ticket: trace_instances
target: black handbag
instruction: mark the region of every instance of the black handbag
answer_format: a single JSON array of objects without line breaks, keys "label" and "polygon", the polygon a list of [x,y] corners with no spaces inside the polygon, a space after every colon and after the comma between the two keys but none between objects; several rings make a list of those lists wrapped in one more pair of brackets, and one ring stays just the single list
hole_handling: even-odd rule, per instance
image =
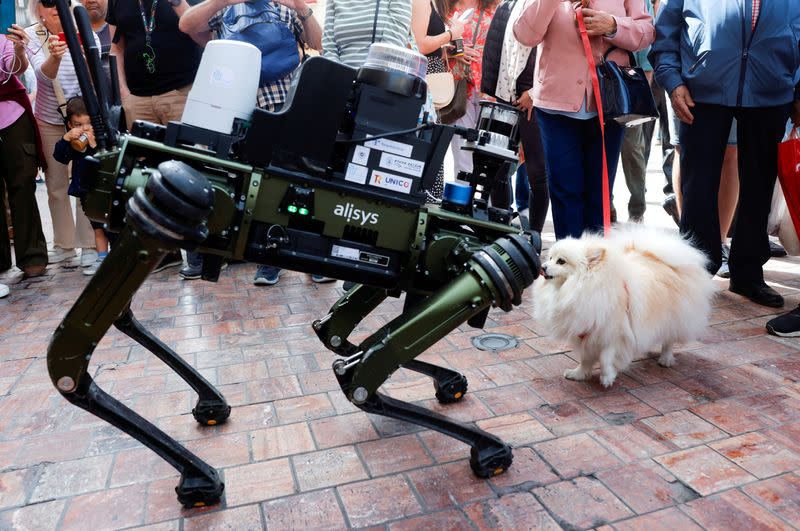
[{"label": "black handbag", "polygon": [[624,126],[631,127],[657,119],[658,115],[656,104],[647,79],[642,69],[637,66],[634,55],[629,51],[630,67],[619,66],[616,62],[607,60],[608,54],[617,48],[612,46],[605,54],[602,63],[596,66],[605,119],[612,119]]}]

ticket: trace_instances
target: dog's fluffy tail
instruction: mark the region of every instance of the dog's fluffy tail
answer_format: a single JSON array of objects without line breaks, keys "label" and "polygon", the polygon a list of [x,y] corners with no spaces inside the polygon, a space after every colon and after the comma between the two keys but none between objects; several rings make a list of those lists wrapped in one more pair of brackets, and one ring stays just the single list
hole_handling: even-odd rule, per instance
[{"label": "dog's fluffy tail", "polygon": [[695,248],[684,238],[675,232],[640,225],[634,226],[630,225],[613,231],[611,238],[627,251],[634,250],[643,253],[650,253],[670,267],[680,271],[683,275],[703,271],[707,276],[706,265],[708,261],[706,255]]}]

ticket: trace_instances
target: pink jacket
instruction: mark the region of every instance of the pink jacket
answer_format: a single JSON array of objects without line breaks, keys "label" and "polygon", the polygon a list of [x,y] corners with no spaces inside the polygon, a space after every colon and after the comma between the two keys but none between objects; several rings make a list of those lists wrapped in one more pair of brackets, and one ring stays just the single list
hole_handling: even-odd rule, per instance
[{"label": "pink jacket", "polygon": [[[514,23],[514,34],[518,41],[527,46],[538,46],[538,52],[533,91],[533,103],[535,107],[570,112],[579,111],[585,98],[588,103],[588,110],[595,110],[591,78],[571,1],[555,0],[526,0],[527,4],[519,18]],[[646,48],[653,42],[655,34],[652,18],[645,9],[643,0],[591,0],[591,8],[609,13],[615,17],[617,24],[617,33],[612,37],[592,37],[591,42],[596,62],[600,61],[607,49],[613,45],[621,49],[611,52],[609,59],[623,65],[629,65],[627,54],[623,50],[635,51]]]}]

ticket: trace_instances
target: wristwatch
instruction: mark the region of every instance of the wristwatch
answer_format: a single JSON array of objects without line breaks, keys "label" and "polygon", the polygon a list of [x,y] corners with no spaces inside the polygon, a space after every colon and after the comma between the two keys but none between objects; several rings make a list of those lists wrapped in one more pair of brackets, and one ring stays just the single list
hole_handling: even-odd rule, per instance
[{"label": "wristwatch", "polygon": [[298,16],[301,22],[305,22],[306,20],[312,16],[313,12],[312,8],[309,7],[307,12],[303,15],[298,14]]}]

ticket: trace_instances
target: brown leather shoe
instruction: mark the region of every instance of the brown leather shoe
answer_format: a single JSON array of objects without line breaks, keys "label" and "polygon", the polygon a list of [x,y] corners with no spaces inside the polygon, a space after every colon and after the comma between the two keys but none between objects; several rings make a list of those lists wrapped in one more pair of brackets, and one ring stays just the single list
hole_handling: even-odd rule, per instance
[{"label": "brown leather shoe", "polygon": [[26,279],[38,277],[44,275],[46,269],[46,265],[33,265],[29,266],[23,267],[23,278]]}]

